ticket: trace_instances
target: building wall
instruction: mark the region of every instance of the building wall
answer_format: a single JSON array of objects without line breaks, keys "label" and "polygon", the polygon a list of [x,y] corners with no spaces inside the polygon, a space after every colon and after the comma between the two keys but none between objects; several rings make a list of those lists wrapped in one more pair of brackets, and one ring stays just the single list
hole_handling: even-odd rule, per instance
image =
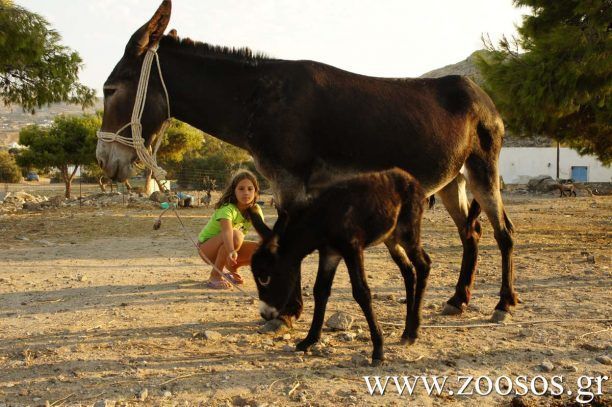
[{"label": "building wall", "polygon": [[[556,147],[504,147],[501,151],[499,163],[499,170],[505,182],[513,184],[520,183],[527,183],[530,178],[540,175],[548,175],[556,179]],[[560,148],[559,178],[564,179],[571,178],[571,166],[588,166],[588,182],[612,182],[612,167],[606,167],[594,156],[581,156],[574,150],[567,148]]]}]

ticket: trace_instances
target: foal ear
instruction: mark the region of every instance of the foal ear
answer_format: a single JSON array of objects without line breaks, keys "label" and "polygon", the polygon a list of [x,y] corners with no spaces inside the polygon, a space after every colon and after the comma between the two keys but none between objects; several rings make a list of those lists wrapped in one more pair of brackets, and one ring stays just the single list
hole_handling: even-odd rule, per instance
[{"label": "foal ear", "polygon": [[253,208],[248,208],[250,220],[257,233],[258,233],[263,240],[268,240],[272,235],[272,230],[267,226],[258,212]]},{"label": "foal ear", "polygon": [[133,34],[126,47],[126,52],[136,56],[140,55],[153,46],[158,44],[161,39],[170,19],[171,13],[171,0],[164,0],[159,7],[151,19],[140,28]]},{"label": "foal ear", "polygon": [[277,210],[278,214],[278,218],[273,228],[273,231],[277,234],[282,234],[285,230],[289,221],[289,212],[284,209],[278,206]]}]

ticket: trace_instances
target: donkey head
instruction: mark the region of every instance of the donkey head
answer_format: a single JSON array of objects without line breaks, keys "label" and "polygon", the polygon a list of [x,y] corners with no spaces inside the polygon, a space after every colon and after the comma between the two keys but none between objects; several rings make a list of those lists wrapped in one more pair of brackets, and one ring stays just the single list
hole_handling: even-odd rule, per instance
[{"label": "donkey head", "polygon": [[251,262],[251,267],[258,291],[260,302],[260,314],[265,319],[272,319],[278,316],[285,307],[295,286],[299,281],[301,259],[295,259],[281,246],[282,238],[285,232],[289,217],[287,213],[279,209],[279,217],[272,230],[254,220],[253,225],[263,239],[261,245],[253,255]]},{"label": "donkey head", "polygon": [[[150,20],[134,33],[126,46],[124,54],[111,73],[104,84],[104,111],[101,132],[116,133],[120,131],[120,136],[130,138],[133,134],[129,125],[136,100],[137,89],[144,57],[148,49],[157,45],[162,37],[170,19],[171,11],[171,0],[164,0]],[[153,136],[167,117],[168,108],[166,99],[155,62],[153,60],[141,122],[142,126],[142,135],[148,148]],[[133,164],[137,157],[136,150],[132,147],[114,141],[110,142],[98,140],[96,152],[97,161],[108,177],[118,181],[123,181],[131,175]]]}]

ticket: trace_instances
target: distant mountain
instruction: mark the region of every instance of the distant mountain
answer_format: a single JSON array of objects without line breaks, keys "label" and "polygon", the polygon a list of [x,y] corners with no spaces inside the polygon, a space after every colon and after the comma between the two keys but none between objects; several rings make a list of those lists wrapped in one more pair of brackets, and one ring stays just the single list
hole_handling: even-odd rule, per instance
[{"label": "distant mountain", "polygon": [[55,116],[59,114],[73,115],[77,115],[85,113],[93,113],[97,110],[103,110],[103,98],[97,98],[94,107],[83,110],[80,105],[73,105],[62,103],[54,104],[37,109],[35,115],[25,111],[18,105],[5,106],[0,103],[0,147],[5,146],[5,147],[18,140],[18,134],[21,128],[32,124],[43,125],[50,124]]},{"label": "distant mountain", "polygon": [[[476,64],[476,60],[477,56],[487,52],[486,50],[480,50],[474,52],[464,60],[457,63],[433,70],[421,75],[422,78],[436,78],[449,75],[461,75],[466,76],[473,80],[482,87],[484,83],[484,79]],[[528,137],[516,136],[507,130],[504,140],[504,147],[549,147],[557,144],[551,139],[544,136],[536,136]]]},{"label": "distant mountain", "polygon": [[477,55],[481,54],[484,50],[476,51],[469,56],[464,60],[454,64],[449,65],[433,70],[421,75],[422,78],[436,78],[449,75],[460,75],[469,77],[481,86],[483,84],[484,80],[475,62]]}]

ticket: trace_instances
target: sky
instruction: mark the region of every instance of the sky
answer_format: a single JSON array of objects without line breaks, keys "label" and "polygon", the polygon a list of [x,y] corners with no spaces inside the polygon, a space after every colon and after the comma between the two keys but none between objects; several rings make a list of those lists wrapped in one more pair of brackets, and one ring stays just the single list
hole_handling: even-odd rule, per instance
[{"label": "sky", "polygon": [[[415,77],[435,69],[464,60],[474,51],[482,48],[481,35],[486,34],[495,40],[505,36],[516,35],[516,28],[529,9],[516,9],[510,0],[223,0],[174,0],[171,19],[167,30],[175,28],[180,36],[217,45],[236,47],[247,47],[275,58],[295,60],[302,59],[315,60],[361,74],[385,77]],[[81,82],[101,93],[102,85],[120,58],[130,36],[153,15],[162,0],[15,0],[14,2],[45,17],[63,38],[62,43],[77,51],[85,62],[80,77]]]}]

